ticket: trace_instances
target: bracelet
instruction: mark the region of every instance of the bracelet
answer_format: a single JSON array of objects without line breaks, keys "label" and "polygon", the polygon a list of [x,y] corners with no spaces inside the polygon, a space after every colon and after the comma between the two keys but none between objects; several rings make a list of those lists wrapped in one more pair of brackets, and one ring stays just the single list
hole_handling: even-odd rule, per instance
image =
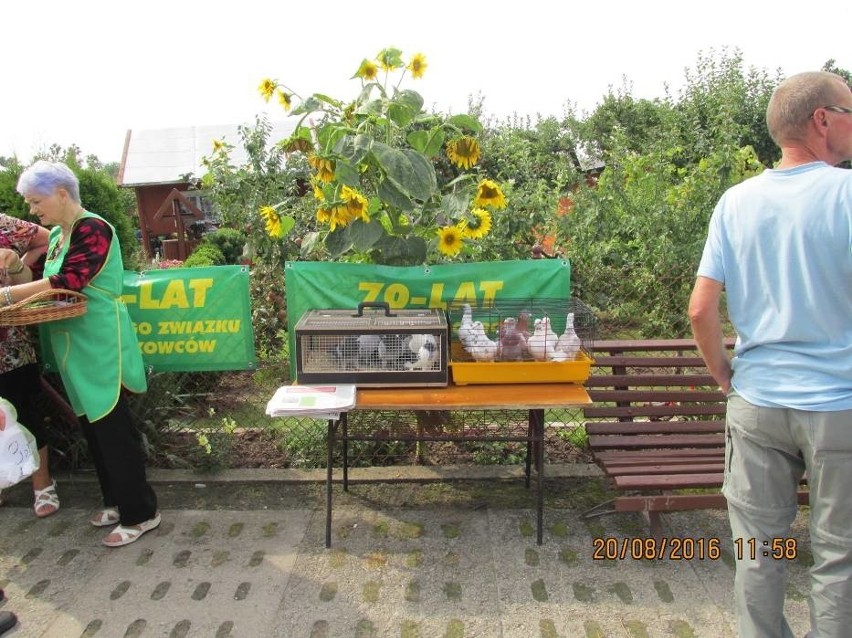
[{"label": "bracelet", "polygon": [[24,269],[25,265],[21,259],[19,262],[19,267],[15,270],[13,270],[7,269],[7,274],[12,275],[16,275],[21,273]]},{"label": "bracelet", "polygon": [[13,301],[11,291],[11,286],[6,286],[1,289],[4,304],[3,302],[3,306],[8,306],[13,304]]}]

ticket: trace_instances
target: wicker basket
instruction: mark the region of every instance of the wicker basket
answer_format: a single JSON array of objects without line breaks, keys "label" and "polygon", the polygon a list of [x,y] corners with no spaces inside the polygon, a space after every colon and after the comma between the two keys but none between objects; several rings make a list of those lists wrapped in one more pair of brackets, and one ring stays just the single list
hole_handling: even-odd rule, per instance
[{"label": "wicker basket", "polygon": [[87,302],[86,296],[81,293],[65,289],[52,289],[40,292],[28,298],[4,307],[0,307],[0,325],[10,326],[35,324],[81,316],[86,312]]}]

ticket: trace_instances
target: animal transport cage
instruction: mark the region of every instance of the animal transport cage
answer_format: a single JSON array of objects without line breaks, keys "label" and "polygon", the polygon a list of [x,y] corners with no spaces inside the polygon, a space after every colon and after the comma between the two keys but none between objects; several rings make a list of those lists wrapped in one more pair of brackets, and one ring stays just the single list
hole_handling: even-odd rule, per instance
[{"label": "animal transport cage", "polygon": [[448,315],[451,330],[450,349],[450,365],[452,380],[457,384],[568,382],[583,382],[588,378],[593,357],[596,320],[590,308],[576,298],[550,299],[540,298],[512,299],[499,300],[482,306],[460,303],[449,304]]},{"label": "animal transport cage", "polygon": [[448,365],[448,326],[445,311],[436,309],[400,309],[392,311],[386,303],[361,303],[357,309],[316,309],[305,312],[295,326],[296,362],[296,375],[299,383],[350,383],[365,387],[394,386],[446,386],[449,380]]}]

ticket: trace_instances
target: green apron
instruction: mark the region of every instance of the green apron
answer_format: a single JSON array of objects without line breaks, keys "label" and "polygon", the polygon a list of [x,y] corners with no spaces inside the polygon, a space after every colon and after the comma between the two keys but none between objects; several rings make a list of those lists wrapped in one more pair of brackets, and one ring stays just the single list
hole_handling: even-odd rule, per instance
[{"label": "green apron", "polygon": [[[52,351],[71,405],[78,416],[85,415],[91,423],[102,418],[113,410],[119,398],[122,386],[133,392],[144,392],[147,388],[144,366],[136,337],[128,311],[121,297],[123,289],[123,265],[115,229],[101,217],[86,211],[79,217],[100,219],[109,225],[112,231],[112,238],[106,260],[102,268],[81,292],[87,296],[87,311],[82,316],[45,323],[41,325],[42,338],[46,339]],[[57,252],[56,247],[61,237],[61,227],[51,229],[44,276],[48,277],[60,272],[68,249],[68,241]]]}]

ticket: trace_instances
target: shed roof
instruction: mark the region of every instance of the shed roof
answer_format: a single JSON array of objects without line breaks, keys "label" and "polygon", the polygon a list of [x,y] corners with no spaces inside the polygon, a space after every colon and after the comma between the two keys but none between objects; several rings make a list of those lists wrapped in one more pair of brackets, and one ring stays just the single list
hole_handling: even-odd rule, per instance
[{"label": "shed roof", "polygon": [[[118,180],[119,185],[131,186],[184,183],[188,174],[200,178],[206,171],[201,162],[202,158],[211,154],[213,150],[213,140],[222,140],[232,145],[231,157],[233,164],[242,165],[248,160],[242,145],[238,129],[239,125],[211,125],[127,131]],[[269,142],[273,143],[290,136],[296,125],[296,119],[269,123],[272,127]]]}]

